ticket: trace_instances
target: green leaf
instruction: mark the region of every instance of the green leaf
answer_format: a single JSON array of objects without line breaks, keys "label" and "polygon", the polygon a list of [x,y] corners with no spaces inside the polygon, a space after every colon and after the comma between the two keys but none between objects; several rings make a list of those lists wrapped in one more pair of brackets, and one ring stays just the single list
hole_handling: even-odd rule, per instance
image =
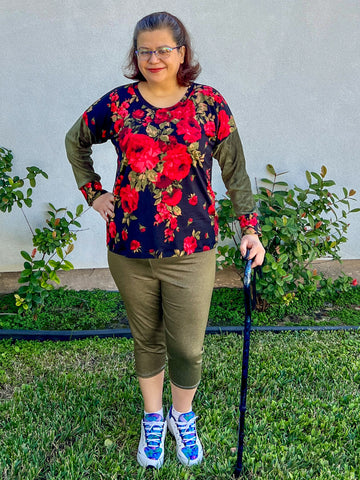
[{"label": "green leaf", "polygon": [[58,269],[60,265],[60,262],[58,262],[54,260],[49,260],[49,262],[48,262],[51,267],[55,269]]},{"label": "green leaf", "polygon": [[271,164],[267,164],[266,167],[267,170],[271,175],[276,176],[276,173],[274,168]]},{"label": "green leaf", "polygon": [[62,249],[58,247],[57,249],[56,247],[56,252],[60,259],[62,260],[64,259],[64,255]]},{"label": "green leaf", "polygon": [[270,180],[265,178],[263,178],[262,177],[261,182],[273,185],[273,181]]},{"label": "green leaf", "polygon": [[58,284],[60,284],[60,280],[55,271],[52,271],[49,276],[51,281],[53,281],[57,283]]},{"label": "green leaf", "polygon": [[76,216],[80,216],[82,214],[84,206],[83,208],[83,204],[79,204],[76,209]]},{"label": "green leaf", "polygon": [[25,251],[22,251],[20,252],[22,257],[26,260],[32,263],[32,259],[29,253]]},{"label": "green leaf", "polygon": [[312,180],[310,172],[307,170],[306,171],[306,178],[308,182],[309,186],[312,182]]}]

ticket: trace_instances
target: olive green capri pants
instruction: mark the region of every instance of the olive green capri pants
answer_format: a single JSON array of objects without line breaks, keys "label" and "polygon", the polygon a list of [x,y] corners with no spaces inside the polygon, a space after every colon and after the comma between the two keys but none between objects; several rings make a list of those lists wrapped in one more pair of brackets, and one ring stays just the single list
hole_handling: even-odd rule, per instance
[{"label": "olive green capri pants", "polygon": [[169,257],[158,259],[135,259],[108,252],[108,259],[110,271],[118,288],[125,305],[130,327],[134,341],[134,349],[136,370],[138,377],[147,378],[157,375],[164,369],[167,358],[170,379],[174,385],[186,389],[195,388],[200,382],[203,347],[203,343],[215,279],[215,249],[180,257]]}]

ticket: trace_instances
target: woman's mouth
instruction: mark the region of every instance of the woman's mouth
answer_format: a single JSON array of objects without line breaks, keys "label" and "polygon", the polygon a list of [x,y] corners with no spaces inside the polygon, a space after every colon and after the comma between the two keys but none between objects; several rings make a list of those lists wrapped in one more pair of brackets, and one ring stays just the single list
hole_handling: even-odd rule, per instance
[{"label": "woman's mouth", "polygon": [[148,71],[151,73],[157,73],[163,70],[163,68],[148,68]]}]

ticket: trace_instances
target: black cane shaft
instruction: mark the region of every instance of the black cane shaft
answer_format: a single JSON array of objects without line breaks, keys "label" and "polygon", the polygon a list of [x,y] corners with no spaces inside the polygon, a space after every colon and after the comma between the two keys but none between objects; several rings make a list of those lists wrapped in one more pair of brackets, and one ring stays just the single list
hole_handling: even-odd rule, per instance
[{"label": "black cane shaft", "polygon": [[243,345],[242,368],[241,390],[239,410],[240,413],[239,418],[239,431],[238,442],[237,463],[234,472],[235,478],[239,478],[242,470],[243,463],[242,463],[244,444],[245,416],[246,410],[247,388],[249,358],[250,342],[251,320],[251,295],[250,288],[251,266],[251,261],[248,261],[245,268],[244,288],[245,300],[245,313],[244,336]]}]

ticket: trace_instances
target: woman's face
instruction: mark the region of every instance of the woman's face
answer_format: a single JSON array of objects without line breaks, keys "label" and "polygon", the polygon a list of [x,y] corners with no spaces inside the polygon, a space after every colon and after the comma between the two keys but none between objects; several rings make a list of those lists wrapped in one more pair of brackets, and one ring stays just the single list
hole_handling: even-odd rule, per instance
[{"label": "woman's face", "polygon": [[[170,86],[174,81],[177,82],[177,73],[184,60],[185,51],[185,47],[181,45],[181,48],[172,50],[167,58],[159,58],[156,54],[152,54],[148,59],[144,58],[140,55],[137,57],[138,65],[140,71],[148,83],[168,85]],[[173,48],[177,46],[172,34],[171,30],[166,28],[157,30],[140,32],[137,39],[137,49],[142,51],[147,50],[153,51],[165,47],[169,47]]]}]

